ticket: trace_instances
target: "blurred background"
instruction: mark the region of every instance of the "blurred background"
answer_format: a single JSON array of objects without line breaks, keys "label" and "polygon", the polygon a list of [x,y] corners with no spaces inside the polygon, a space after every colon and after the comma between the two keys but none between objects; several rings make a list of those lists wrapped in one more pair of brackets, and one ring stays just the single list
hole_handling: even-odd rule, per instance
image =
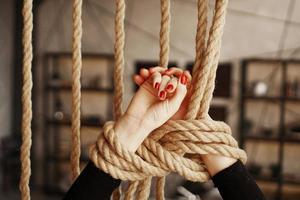
[{"label": "blurred background", "polygon": [[[240,146],[246,150],[249,157],[247,167],[269,200],[300,200],[300,194],[300,38],[300,1],[292,0],[229,0],[226,22],[222,44],[220,63],[218,68],[215,94],[209,114],[216,120],[223,120],[231,126],[235,137],[239,142]],[[34,78],[33,101],[34,120],[32,124],[33,134],[32,161],[33,172],[30,183],[33,199],[61,199],[71,183],[69,160],[70,150],[71,80],[72,0],[34,0],[34,55],[33,70]],[[88,159],[87,152],[88,146],[95,141],[104,121],[112,119],[112,107],[113,87],[112,76],[114,61],[113,51],[114,37],[114,0],[83,0],[83,29],[82,50],[83,54],[82,89],[82,167],[86,164]],[[22,0],[0,0],[0,150],[0,199],[19,199],[18,182],[20,171],[19,155],[21,114],[22,52],[21,38],[22,28]],[[160,1],[138,0],[126,0],[127,5],[125,25],[126,36],[125,55],[125,106],[129,102],[136,88],[131,78],[141,67],[157,65],[159,52]],[[197,17],[197,0],[171,0],[171,11],[172,17],[170,38],[170,66],[178,66],[185,69],[192,69],[195,53],[195,40]],[[192,199],[217,200],[221,198],[211,182],[203,184],[187,182],[177,175],[169,175],[165,193],[169,199]],[[210,11],[214,5],[214,1],[209,1]]]}]

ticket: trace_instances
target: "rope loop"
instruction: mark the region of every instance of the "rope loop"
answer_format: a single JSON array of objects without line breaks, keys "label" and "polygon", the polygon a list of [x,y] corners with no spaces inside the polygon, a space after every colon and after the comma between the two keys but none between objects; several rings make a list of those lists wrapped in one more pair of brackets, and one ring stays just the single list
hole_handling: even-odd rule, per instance
[{"label": "rope loop", "polygon": [[244,151],[239,149],[237,143],[231,135],[231,131],[228,125],[223,122],[214,121],[209,119],[202,119],[200,120],[182,120],[170,121],[165,124],[151,133],[151,136],[147,138],[135,153],[129,151],[119,142],[114,130],[114,121],[106,122],[103,128],[103,133],[99,135],[97,142],[90,148],[90,157],[97,167],[110,174],[117,179],[135,181],[144,180],[153,176],[161,177],[165,176],[171,172],[177,173],[189,180],[202,182],[208,180],[209,176],[205,166],[202,164],[201,160],[195,160],[195,155],[207,154],[222,155],[239,159],[245,163],[246,161],[246,155]]}]

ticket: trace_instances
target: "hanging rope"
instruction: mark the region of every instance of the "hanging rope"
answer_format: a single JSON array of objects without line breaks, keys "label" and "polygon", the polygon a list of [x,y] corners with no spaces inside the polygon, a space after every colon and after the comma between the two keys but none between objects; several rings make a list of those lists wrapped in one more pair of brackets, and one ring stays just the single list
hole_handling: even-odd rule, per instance
[{"label": "hanging rope", "polygon": [[160,52],[159,57],[160,55],[160,60],[159,65],[166,68],[168,67],[169,57],[169,44],[170,26],[170,17],[171,19],[170,11],[170,0],[161,0],[161,19],[160,38]]},{"label": "hanging rope", "polygon": [[[218,53],[220,49],[221,43],[221,39],[223,31],[225,20],[225,13],[228,1],[226,0],[216,0],[215,11],[212,22],[212,25],[210,29],[208,41],[207,46],[204,53],[203,59],[201,60],[201,56],[197,56],[194,63],[199,63],[201,62],[200,69],[193,71],[195,72],[194,77],[193,84],[194,88],[193,93],[191,97],[187,115],[185,119],[194,119],[197,115],[198,111],[200,113],[197,117],[206,117],[203,115],[207,115],[210,102],[210,98],[207,95],[203,96],[206,91],[210,90],[212,94],[214,88],[211,86],[214,85],[215,79],[213,76],[217,67],[218,61]],[[201,53],[198,47],[196,50],[197,51],[196,55]],[[196,43],[201,41],[197,40]],[[205,106],[205,109],[202,107]],[[198,5],[199,8],[199,2]]]},{"label": "hanging rope", "polygon": [[[115,39],[114,54],[115,58],[114,71],[114,101],[113,106],[114,112],[113,110],[115,120],[118,120],[121,116],[123,112],[122,109],[123,98],[124,88],[123,79],[124,75],[124,54],[125,38],[125,34],[124,23],[126,6],[125,5],[125,0],[119,0],[115,2]],[[113,193],[113,200],[115,200],[120,199],[121,191],[121,185],[120,188],[116,189]]]},{"label": "hanging rope", "polygon": [[72,74],[72,140],[71,161],[72,179],[75,180],[80,173],[80,156],[81,152],[80,135],[80,118],[81,114],[80,110],[81,98],[81,85],[80,81],[82,65],[81,45],[82,31],[82,21],[81,17],[82,13],[82,0],[73,0],[73,41]]},{"label": "hanging rope", "polygon": [[[238,159],[245,163],[247,158],[245,152],[238,148],[238,144],[232,136],[231,130],[229,126],[223,122],[215,121],[209,117],[208,111],[214,88],[215,76],[218,63],[222,35],[224,26],[226,10],[228,0],[216,0],[215,8],[207,42],[206,41],[208,0],[198,0],[198,19],[196,41],[196,54],[195,63],[193,71],[193,92],[185,120],[170,120],[162,126],[154,131],[149,136],[138,149],[136,153],[129,152],[126,148],[121,145],[114,132],[114,122],[108,122],[104,125],[103,134],[100,135],[95,145],[90,148],[90,157],[96,166],[117,179],[134,181],[129,186],[128,191],[125,195],[125,199],[133,198],[135,191],[137,199],[147,199],[149,195],[150,184],[152,176],[163,177],[171,172],[175,172],[191,181],[205,181],[209,179],[209,175],[204,165],[196,155],[210,154],[221,155]],[[167,67],[169,54],[169,21],[170,17],[169,10],[170,5],[168,0],[162,0],[162,18],[160,36],[160,63],[163,67]],[[164,179],[158,177],[157,186],[157,199],[164,199],[163,195]],[[116,0],[117,4],[124,1]],[[120,22],[124,24],[124,17]],[[116,19],[119,19],[117,12]],[[119,42],[121,45],[125,42]]]},{"label": "hanging rope", "polygon": [[31,129],[32,115],[32,99],[31,101],[32,93],[32,64],[33,55],[32,44],[33,17],[32,10],[32,0],[24,0],[22,13],[23,15],[23,64],[23,76],[22,99],[22,141],[20,157],[21,163],[21,174],[19,186],[21,192],[21,196],[22,200],[30,200],[30,191],[29,184],[31,172],[31,168],[30,153],[32,142],[32,133]]},{"label": "hanging rope", "polygon": [[114,113],[116,121],[122,114],[122,108],[123,96],[124,88],[123,84],[124,62],[124,56],[125,34],[124,26],[125,12],[125,0],[118,0],[116,1],[115,22],[115,44],[114,51],[115,55],[114,76]]}]

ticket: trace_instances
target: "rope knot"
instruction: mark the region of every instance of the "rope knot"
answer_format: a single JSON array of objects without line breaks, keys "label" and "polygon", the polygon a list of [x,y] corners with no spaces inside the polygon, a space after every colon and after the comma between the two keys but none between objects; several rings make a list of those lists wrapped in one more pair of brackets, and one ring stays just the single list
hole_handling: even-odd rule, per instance
[{"label": "rope knot", "polygon": [[209,154],[222,155],[239,159],[243,162],[246,162],[246,155],[244,151],[238,148],[237,142],[231,135],[231,131],[229,126],[223,122],[216,121],[209,119],[199,119],[195,120],[171,120],[151,133],[151,134],[138,149],[136,153],[130,152],[119,142],[114,130],[114,121],[106,122],[103,128],[103,133],[100,134],[96,144],[91,147],[90,152],[90,157],[97,167],[110,174],[116,179],[136,181],[137,180],[142,180],[148,177],[156,176],[160,177],[165,176],[171,172],[177,173],[189,180],[194,181],[207,181],[209,178],[206,168],[198,157],[202,154]]}]

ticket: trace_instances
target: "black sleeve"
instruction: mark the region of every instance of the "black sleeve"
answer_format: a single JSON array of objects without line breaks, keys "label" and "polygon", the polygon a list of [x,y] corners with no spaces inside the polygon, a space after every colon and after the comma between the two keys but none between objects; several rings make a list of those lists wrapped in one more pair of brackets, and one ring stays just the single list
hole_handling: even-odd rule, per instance
[{"label": "black sleeve", "polygon": [[223,199],[224,200],[265,200],[265,198],[263,194],[241,161],[237,161],[237,162],[213,176],[212,179],[215,185],[218,189]]},{"label": "black sleeve", "polygon": [[98,199],[105,200],[109,200],[112,193],[120,184],[121,181],[115,179],[108,174],[105,173],[97,168],[93,163],[94,162],[89,162],[80,175],[75,181],[67,193],[64,198],[64,200],[100,200]]}]

